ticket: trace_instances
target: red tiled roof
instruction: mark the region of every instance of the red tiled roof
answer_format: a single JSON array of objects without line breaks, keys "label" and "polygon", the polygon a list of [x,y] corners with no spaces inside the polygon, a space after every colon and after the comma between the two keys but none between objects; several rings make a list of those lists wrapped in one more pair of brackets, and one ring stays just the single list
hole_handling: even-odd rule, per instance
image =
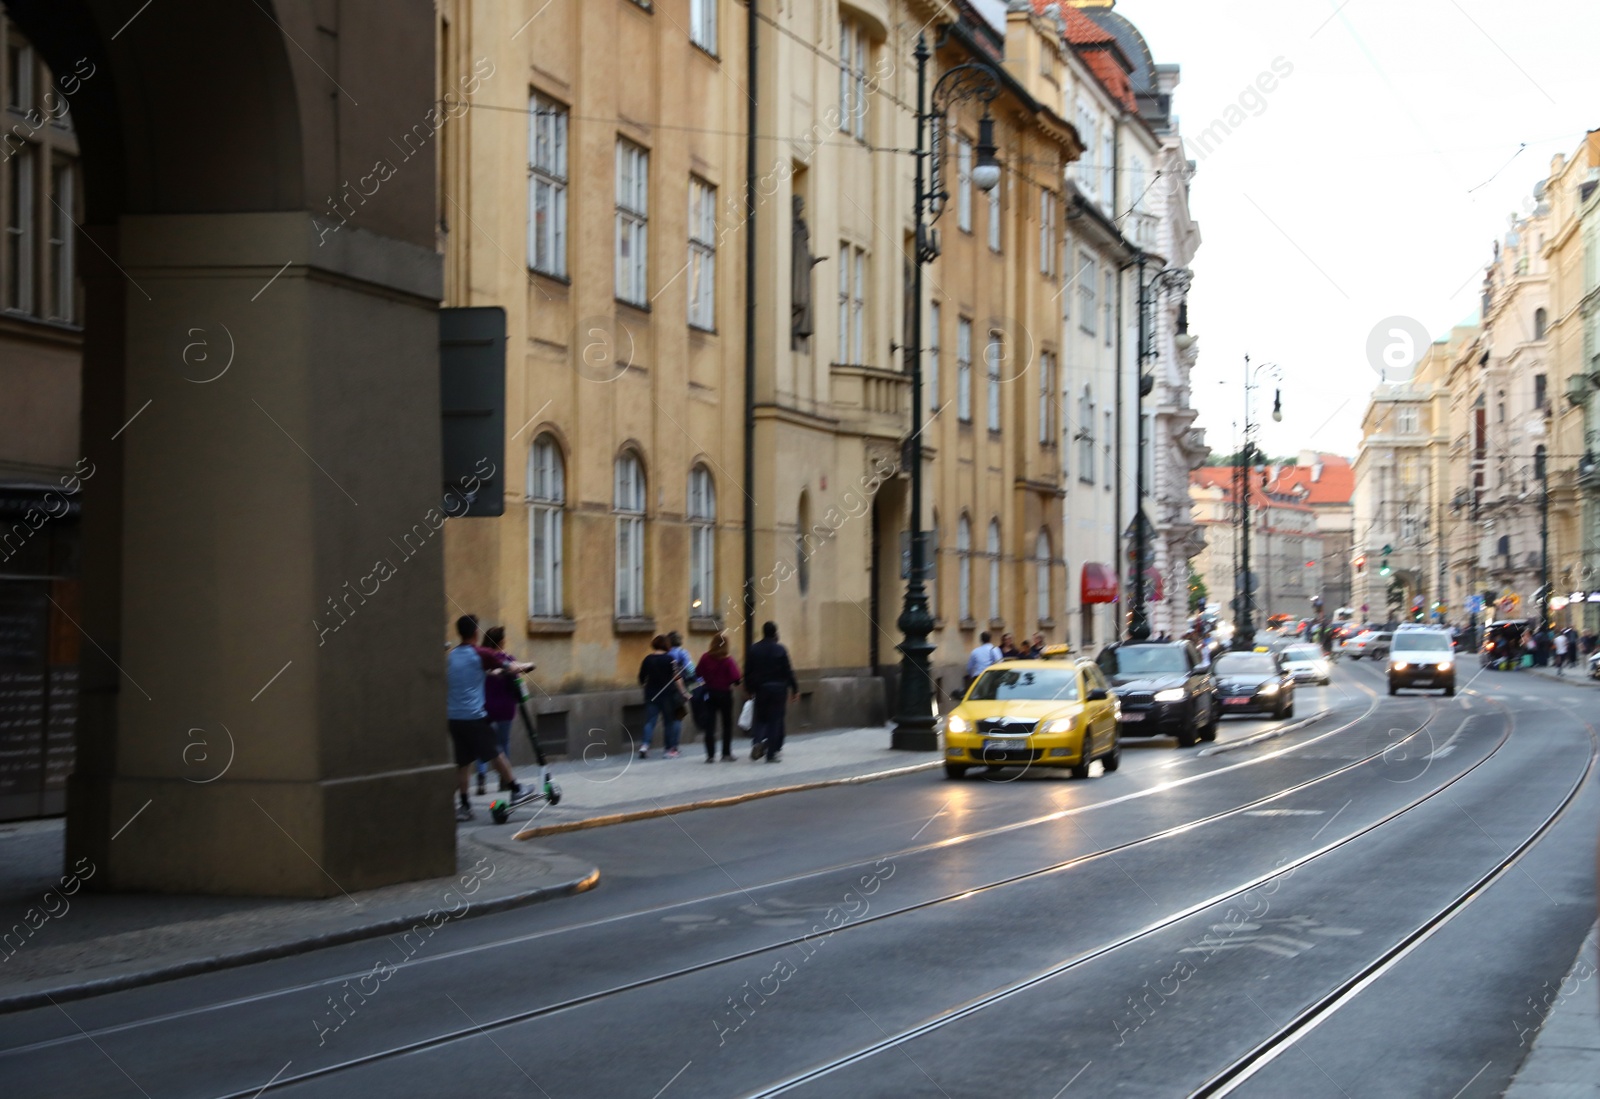
[{"label": "red tiled roof", "polygon": [[1316,480],[1312,479],[1313,468],[1307,464],[1280,468],[1277,481],[1272,486],[1275,491],[1292,491],[1297,487],[1304,487],[1307,491],[1306,502],[1312,505],[1348,505],[1353,498],[1354,484],[1354,470],[1347,460],[1335,455],[1318,455],[1322,467],[1321,476]]},{"label": "red tiled roof", "polygon": [[[1292,486],[1281,480],[1272,484],[1272,494],[1262,488],[1262,479],[1260,474],[1252,472],[1249,481],[1251,503],[1253,507],[1308,512],[1315,511],[1307,502],[1292,502],[1284,497],[1292,491]],[[1191,472],[1190,485],[1208,489],[1215,488],[1222,490],[1222,499],[1226,502],[1234,502],[1236,466],[1207,466]]]},{"label": "red tiled roof", "polygon": [[1137,112],[1137,104],[1128,75],[1131,67],[1113,35],[1067,0],[1032,0],[1035,12],[1041,14],[1054,7],[1062,15],[1066,28],[1065,39],[1080,55],[1107,92],[1128,110]]}]

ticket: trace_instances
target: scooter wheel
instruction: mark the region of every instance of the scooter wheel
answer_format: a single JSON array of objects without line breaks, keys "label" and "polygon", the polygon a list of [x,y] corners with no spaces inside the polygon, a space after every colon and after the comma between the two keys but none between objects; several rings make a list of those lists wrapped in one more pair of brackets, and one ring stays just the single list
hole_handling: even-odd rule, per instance
[{"label": "scooter wheel", "polygon": [[561,796],[561,792],[559,787],[552,784],[548,789],[546,797],[549,805],[554,806],[560,803]]},{"label": "scooter wheel", "polygon": [[509,809],[501,803],[497,803],[491,806],[491,816],[495,824],[505,824],[509,818]]}]

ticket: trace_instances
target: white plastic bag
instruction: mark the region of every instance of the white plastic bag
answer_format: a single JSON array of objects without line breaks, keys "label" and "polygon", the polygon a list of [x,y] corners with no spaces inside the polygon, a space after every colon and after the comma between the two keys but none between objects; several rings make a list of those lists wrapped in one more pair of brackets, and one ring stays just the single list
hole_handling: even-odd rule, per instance
[{"label": "white plastic bag", "polygon": [[754,704],[753,699],[747,699],[744,703],[739,715],[737,723],[741,730],[748,732],[753,728],[754,718]]}]

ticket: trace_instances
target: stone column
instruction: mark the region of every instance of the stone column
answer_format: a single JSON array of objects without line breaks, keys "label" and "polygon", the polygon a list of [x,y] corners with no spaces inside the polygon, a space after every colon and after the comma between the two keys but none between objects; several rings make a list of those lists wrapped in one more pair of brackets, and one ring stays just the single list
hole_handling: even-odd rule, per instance
[{"label": "stone column", "polygon": [[85,452],[104,461],[85,487],[85,695],[78,767],[69,791],[67,864],[85,856],[97,867],[89,884],[105,889],[320,897],[455,871],[455,840],[444,708],[439,394],[436,311],[442,275],[434,252],[350,227],[321,237],[304,212],[122,217],[116,269],[93,272],[85,369]]}]

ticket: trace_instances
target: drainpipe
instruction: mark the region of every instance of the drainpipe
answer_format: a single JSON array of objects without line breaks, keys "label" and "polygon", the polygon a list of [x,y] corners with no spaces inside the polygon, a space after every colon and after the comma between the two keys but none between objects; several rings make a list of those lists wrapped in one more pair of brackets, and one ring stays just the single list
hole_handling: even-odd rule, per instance
[{"label": "drainpipe", "polygon": [[747,21],[747,73],[746,212],[745,240],[746,294],[744,324],[745,421],[744,426],[744,485],[743,590],[745,655],[748,662],[749,646],[753,643],[755,610],[755,507],[753,488],[755,477],[756,302],[755,275],[757,269],[756,242],[758,86],[758,0],[748,0]]}]

